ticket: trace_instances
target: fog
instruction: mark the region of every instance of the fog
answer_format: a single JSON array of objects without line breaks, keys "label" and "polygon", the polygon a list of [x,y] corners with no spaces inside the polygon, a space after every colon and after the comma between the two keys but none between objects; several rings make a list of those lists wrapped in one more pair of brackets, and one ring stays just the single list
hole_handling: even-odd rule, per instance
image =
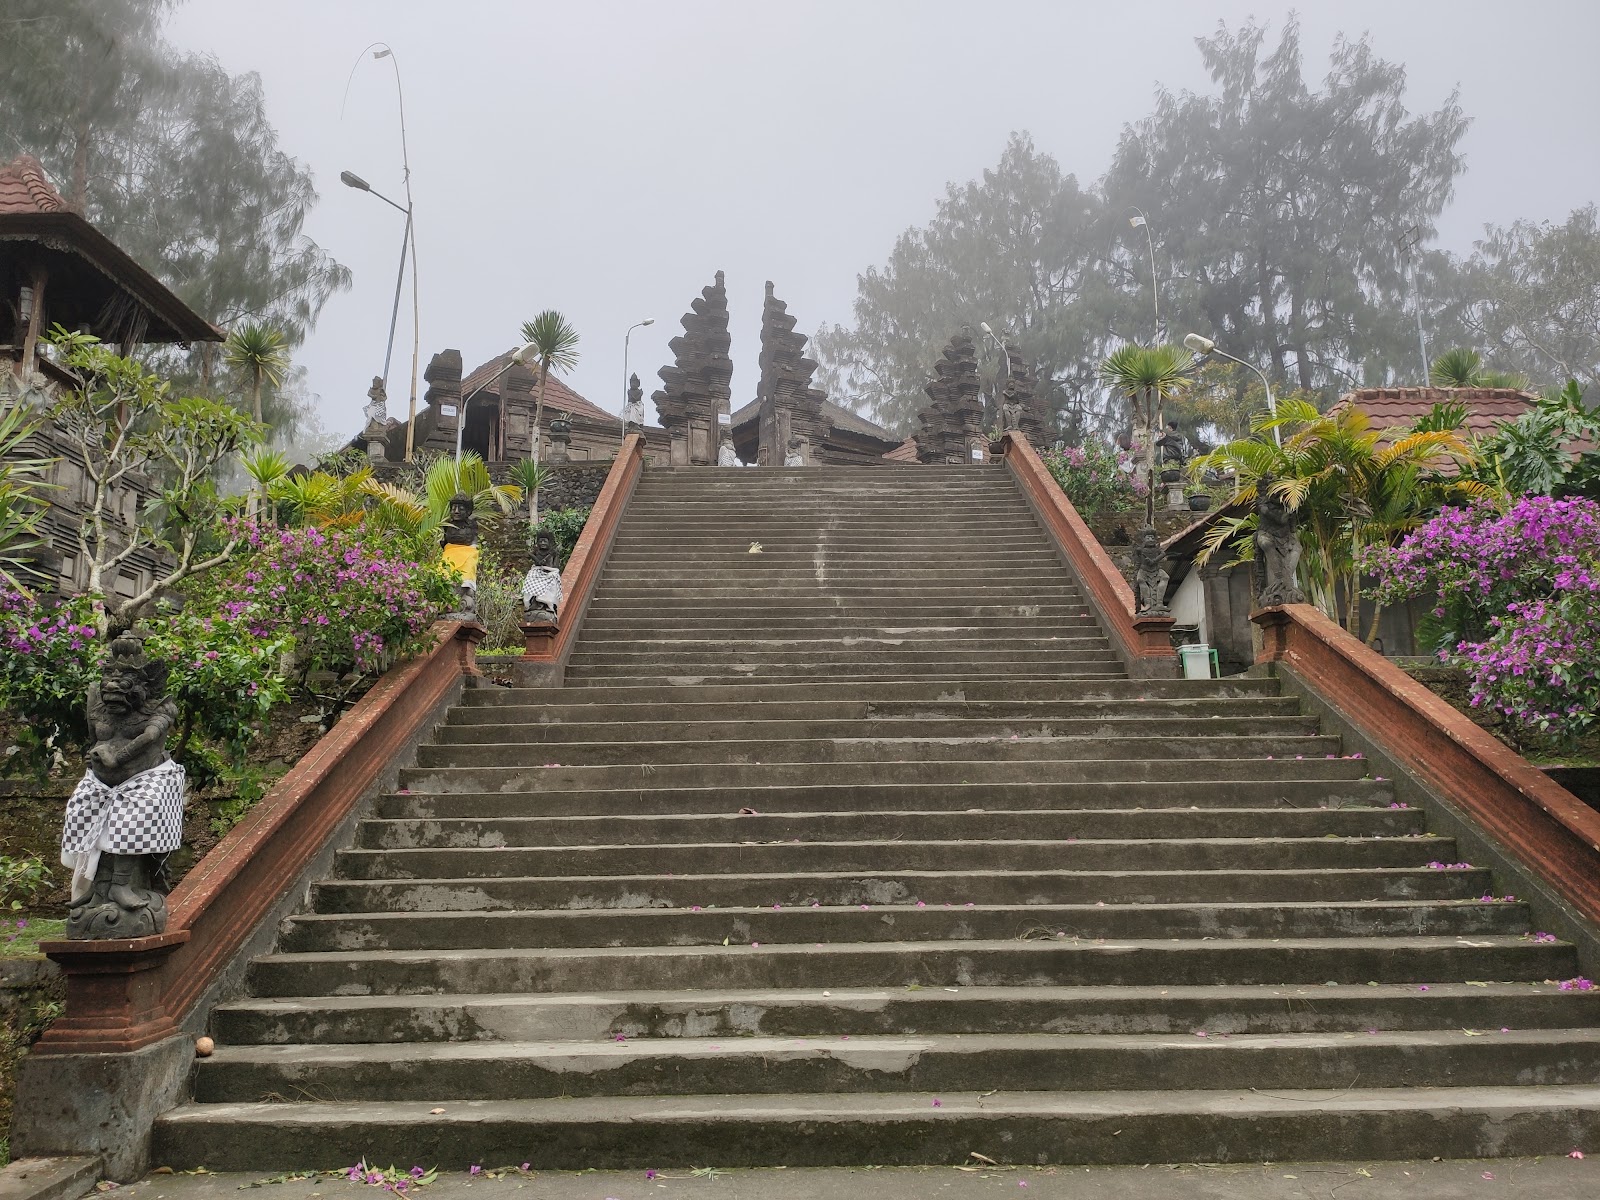
[{"label": "fog", "polygon": [[[559,308],[580,331],[582,360],[567,382],[600,407],[620,409],[625,329],[648,316],[656,323],[632,335],[631,365],[651,392],[685,308],[718,269],[725,270],[733,318],[734,407],[754,398],[762,284],[770,278],[805,332],[850,317],[857,273],[884,259],[900,231],[927,220],[947,183],[973,178],[997,161],[1010,131],[1022,129],[1086,185],[1105,171],[1123,125],[1149,114],[1157,89],[1209,89],[1194,38],[1254,16],[1280,30],[1288,6],[1246,3],[882,0],[755,5],[743,0],[422,3],[409,0],[277,0],[269,8],[230,0],[192,0],[175,11],[166,33],[180,47],[213,53],[230,72],[259,71],[283,148],[313,168],[322,197],[304,231],[355,271],[354,288],[330,301],[299,356],[326,428],[355,432],[369,379],[381,370],[404,217],[375,198],[339,185],[340,170],[351,170],[394,199],[404,200],[394,69],[361,53],[376,40],[392,45],[403,83],[419,254],[421,367],[443,347],[459,347],[469,368],[516,343],[519,323],[545,307]],[[1320,1],[1300,8],[1306,79],[1315,86],[1336,35],[1371,33],[1379,56],[1407,65],[1411,111],[1435,109],[1456,86],[1472,125],[1462,144],[1468,167],[1439,223],[1438,246],[1464,253],[1487,222],[1557,219],[1600,195],[1600,138],[1595,129],[1593,50],[1600,38],[1600,2]],[[390,374],[390,414],[403,417],[412,354],[409,281]]]}]

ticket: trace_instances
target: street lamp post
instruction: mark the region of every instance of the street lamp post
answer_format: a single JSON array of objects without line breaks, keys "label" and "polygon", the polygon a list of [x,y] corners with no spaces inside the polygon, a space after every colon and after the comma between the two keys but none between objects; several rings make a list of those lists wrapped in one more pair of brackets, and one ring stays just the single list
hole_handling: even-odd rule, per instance
[{"label": "street lamp post", "polygon": [[[1196,333],[1188,333],[1184,339],[1185,347],[1202,356],[1215,353],[1222,357],[1251,369],[1260,377],[1264,385],[1270,414],[1275,420],[1277,412],[1270,381],[1263,371],[1253,364],[1217,348],[1215,342]],[[1281,447],[1281,430],[1274,424],[1273,431],[1275,443]]]},{"label": "street lamp post", "polygon": [[[407,215],[406,239],[410,251],[413,285],[413,351],[404,457],[409,463],[414,457],[414,437],[417,403],[417,386],[420,352],[420,305],[413,217],[414,209],[410,184],[411,179],[404,108],[403,90],[397,56],[392,48],[383,42],[373,42],[361,52],[364,56],[369,50],[373,59],[389,59],[394,72],[397,92],[403,171],[403,183],[406,200],[405,207],[379,196]],[[400,285],[398,280],[395,316],[391,319],[390,348],[386,353],[384,381],[387,392],[388,365],[392,345]],[[348,185],[368,192],[373,190],[348,171],[340,177]],[[401,274],[403,278],[406,245],[403,245]],[[351,79],[361,60],[360,56],[352,68]]]},{"label": "street lamp post", "polygon": [[650,326],[654,323],[654,318],[646,318],[630,326],[625,333],[623,382],[621,415],[624,439],[627,432],[627,413],[629,374],[629,354],[631,334],[634,329]]},{"label": "street lamp post", "polygon": [[524,363],[529,356],[536,353],[537,347],[531,342],[523,345],[512,353],[507,363],[472,391],[461,399],[456,418],[457,428],[456,435],[455,460],[458,476],[463,452],[463,434],[469,401],[492,383],[496,382],[515,366]]},{"label": "street lamp post", "polygon": [[1130,210],[1138,215],[1129,219],[1129,224],[1133,229],[1145,229],[1152,273],[1152,292],[1157,344],[1165,342],[1165,329],[1159,310],[1159,296],[1158,279],[1153,247],[1153,240],[1146,215],[1142,210],[1134,206],[1130,206]]},{"label": "street lamp post", "polygon": [[986,322],[980,322],[979,330],[995,343],[1002,356],[1002,366],[996,377],[994,400],[996,420],[999,419],[1001,412],[1003,381],[1009,379],[1010,364],[1008,348],[1003,338],[994,332]]},{"label": "street lamp post", "polygon": [[406,218],[398,273],[382,376],[386,395],[400,300],[412,228],[412,211],[376,191],[362,178],[347,170],[341,172],[340,179],[347,187],[369,193],[403,213]]}]

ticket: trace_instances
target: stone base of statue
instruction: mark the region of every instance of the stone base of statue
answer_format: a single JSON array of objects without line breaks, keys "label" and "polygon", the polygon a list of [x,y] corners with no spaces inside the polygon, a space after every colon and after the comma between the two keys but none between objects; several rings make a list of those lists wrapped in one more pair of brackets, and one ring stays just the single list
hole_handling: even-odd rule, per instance
[{"label": "stone base of statue", "polygon": [[165,894],[153,885],[163,856],[147,855],[123,855],[101,854],[95,877],[88,891],[69,900],[65,934],[68,940],[126,939],[153,936],[165,932],[169,920]]},{"label": "stone base of statue", "polygon": [[69,799],[63,833],[61,863],[73,871],[66,936],[70,940],[144,937],[165,932],[168,917],[164,891],[158,878],[161,863],[181,842],[186,775],[179,764],[168,760],[112,786],[91,772],[86,773]]},{"label": "stone base of statue", "polygon": [[548,657],[551,652],[559,627],[553,614],[537,613],[528,613],[518,627],[524,639],[524,657]]},{"label": "stone base of statue", "polygon": [[1182,484],[1167,486],[1167,508],[1171,511],[1188,510],[1188,504]]}]

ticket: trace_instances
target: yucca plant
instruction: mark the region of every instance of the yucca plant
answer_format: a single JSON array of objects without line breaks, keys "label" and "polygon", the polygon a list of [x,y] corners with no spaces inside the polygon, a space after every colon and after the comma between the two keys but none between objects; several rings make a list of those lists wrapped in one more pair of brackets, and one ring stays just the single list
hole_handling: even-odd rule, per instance
[{"label": "yucca plant", "polygon": [[269,500],[272,485],[287,475],[291,466],[285,453],[264,448],[260,448],[241,457],[241,462],[245,471],[256,486],[249,498],[246,513],[253,518],[261,505],[265,505],[269,508],[268,519],[276,521],[275,505]]},{"label": "yucca plant", "polygon": [[1146,347],[1130,344],[1117,348],[1100,366],[1101,379],[1130,400],[1130,412],[1137,415],[1139,400],[1143,400],[1148,431],[1146,437],[1146,468],[1149,473],[1150,490],[1146,502],[1146,521],[1153,524],[1155,497],[1155,441],[1162,426],[1164,403],[1185,394],[1193,385],[1195,362],[1193,355],[1179,347],[1169,344]]},{"label": "yucca plant", "polygon": [[[579,335],[558,310],[545,310],[521,326],[523,341],[533,344],[539,364],[539,374],[532,442],[534,460],[540,457],[542,421],[547,381],[552,368],[564,373],[574,368],[579,360],[577,350]],[[500,416],[501,429],[505,423],[504,402],[502,397]]]},{"label": "yucca plant", "polygon": [[289,353],[283,332],[259,323],[251,322],[238,327],[230,333],[224,348],[224,360],[229,367],[241,371],[249,382],[252,417],[258,424],[262,422],[262,389],[264,383],[276,387],[281,385],[289,366]]},{"label": "yucca plant", "polygon": [[1468,348],[1453,348],[1436,356],[1429,368],[1429,379],[1434,386],[1448,388],[1478,387],[1483,364],[1480,355]]},{"label": "yucca plant", "polygon": [[526,459],[512,464],[510,473],[512,480],[520,490],[528,505],[530,532],[538,525],[538,494],[540,489],[547,484],[552,473],[551,468],[540,463],[535,459]]}]

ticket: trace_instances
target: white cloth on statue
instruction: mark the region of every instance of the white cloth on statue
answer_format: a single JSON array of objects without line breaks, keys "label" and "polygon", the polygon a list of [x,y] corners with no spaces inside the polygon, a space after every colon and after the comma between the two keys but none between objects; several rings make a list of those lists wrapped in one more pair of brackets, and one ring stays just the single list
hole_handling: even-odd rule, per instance
[{"label": "white cloth on statue", "polygon": [[738,456],[732,442],[725,441],[719,445],[718,460],[718,467],[734,467],[739,465]]},{"label": "white cloth on statue", "polygon": [[624,407],[624,424],[642,426],[644,422],[644,408],[642,399],[638,401],[628,401]]},{"label": "white cloth on statue", "polygon": [[525,611],[533,607],[535,601],[552,612],[557,612],[562,596],[561,576],[559,570],[550,567],[534,566],[527,572],[522,585],[521,594]]},{"label": "white cloth on statue", "polygon": [[181,844],[186,777],[183,766],[170,759],[115,786],[107,785],[90,771],[85,773],[68,802],[62,838],[61,863],[73,871],[70,895],[80,896],[92,886],[102,852],[122,854],[168,854]]}]

